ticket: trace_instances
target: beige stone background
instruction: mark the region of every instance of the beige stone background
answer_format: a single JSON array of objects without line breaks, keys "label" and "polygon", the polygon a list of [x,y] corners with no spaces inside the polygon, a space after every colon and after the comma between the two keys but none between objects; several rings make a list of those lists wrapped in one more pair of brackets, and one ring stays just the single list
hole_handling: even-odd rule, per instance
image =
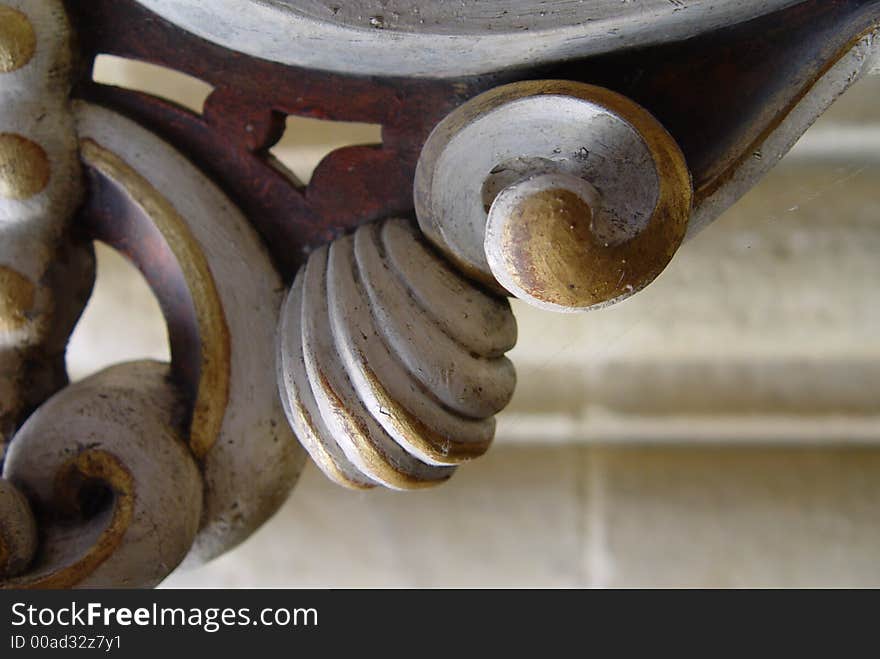
[{"label": "beige stone background", "polygon": [[[556,316],[516,304],[521,339],[513,355],[520,381],[516,398],[500,418],[497,444],[488,457],[462,468],[450,483],[435,491],[404,495],[387,492],[351,493],[330,485],[312,465],[280,513],[241,548],[199,570],[172,574],[165,586],[880,586],[880,296],[875,289],[880,275],[880,77],[861,82],[809,131],[783,163],[738,205],[683,248],[667,271],[643,293],[613,308],[582,316]],[[138,273],[109,249],[100,248],[98,289],[70,345],[69,366],[75,379],[120,360],[149,356],[167,359],[167,341],[159,310]],[[378,127],[290,119],[285,139],[273,152],[304,181],[323,154],[342,145],[378,141]],[[96,72],[101,80],[152,91],[199,108],[208,89],[187,78],[106,57]]]}]

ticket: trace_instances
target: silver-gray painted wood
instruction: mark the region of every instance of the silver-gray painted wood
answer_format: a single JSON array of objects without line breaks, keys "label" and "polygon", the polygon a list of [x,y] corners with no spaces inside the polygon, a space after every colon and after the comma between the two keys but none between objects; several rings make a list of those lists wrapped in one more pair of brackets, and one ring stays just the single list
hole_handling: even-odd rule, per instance
[{"label": "silver-gray painted wood", "polygon": [[435,245],[488,282],[495,280],[485,251],[486,227],[489,211],[496,193],[525,179],[544,174],[562,174],[584,179],[596,188],[603,202],[595,209],[593,227],[601,241],[615,244],[634,236],[645,227],[658,200],[660,181],[647,144],[627,120],[597,102],[569,94],[572,83],[548,81],[538,89],[532,83],[516,83],[491,90],[456,109],[435,128],[424,147],[416,172],[415,204],[421,229]]},{"label": "silver-gray painted wood", "polygon": [[331,330],[327,297],[327,266],[329,249],[325,246],[313,253],[306,266],[304,283],[303,320],[303,349],[307,372],[318,406],[329,429],[349,460],[372,479],[392,489],[405,489],[427,483],[446,481],[451,475],[455,468],[432,466],[418,460],[404,450],[375,419],[360,399],[349,376],[340,361]]},{"label": "silver-gray painted wood", "polygon": [[422,313],[395,275],[385,268],[375,237],[366,232],[359,232],[355,239],[355,253],[362,282],[370,300],[372,311],[385,339],[409,371],[438,401],[460,414],[478,419],[492,416],[505,407],[513,395],[516,379],[513,364],[505,357],[490,359],[476,357],[448,336],[435,323],[415,323],[411,321]]},{"label": "silver-gray painted wood", "polygon": [[[503,353],[488,359],[475,354],[443,330],[454,325],[465,336],[482,336],[492,352],[515,341],[516,326],[508,301],[486,294],[453,272],[452,266],[432,252],[418,237],[413,223],[394,219],[361,226],[358,230],[316,250],[298,274],[286,302],[278,330],[278,384],[289,422],[319,467],[333,482],[360,490],[378,484],[394,489],[416,489],[438,484],[450,477],[456,466],[482,456],[493,443],[496,423],[494,414],[510,400],[516,380],[512,365]],[[415,273],[426,306],[419,304],[407,278],[393,267],[381,236],[385,232],[406,272]],[[443,318],[443,302],[460,297],[449,307],[465,316],[451,322]]]},{"label": "silver-gray painted wood", "polygon": [[277,375],[282,403],[288,420],[296,435],[315,463],[329,478],[338,484],[351,488],[366,488],[375,486],[376,482],[364,475],[346,456],[324,421],[307,376],[302,343],[303,287],[304,268],[299,270],[283,309],[277,335]]},{"label": "silver-gray painted wood", "polygon": [[508,301],[503,297],[491,295],[480,290],[458,273],[426,244],[416,227],[409,221],[391,218],[383,224],[380,232],[382,248],[387,265],[393,270],[418,305],[451,337],[468,350],[482,357],[492,358],[501,356],[516,346],[517,326]]},{"label": "silver-gray painted wood", "polygon": [[78,101],[75,106],[80,139],[90,139],[118,156],[163,195],[176,210],[206,262],[217,291],[229,337],[230,358],[227,402],[220,433],[204,460],[206,491],[204,519],[188,564],[200,563],[218,556],[245,539],[277,510],[294,486],[307,457],[287,425],[277,391],[274,342],[282,299],[282,284],[259,237],[238,208],[208,178],[174,148],[139,125],[110,110]]},{"label": "silver-gray painted wood", "polygon": [[[370,300],[359,281],[361,273],[357,272],[354,254],[354,239],[347,237],[335,243],[330,251],[328,294],[331,321],[340,353],[362,397],[381,424],[406,450],[425,462],[436,464],[457,464],[464,461],[449,448],[463,444],[487,449],[495,433],[495,418],[468,419],[445,408],[423,388],[396,357],[385,341],[370,307]],[[416,313],[410,320],[415,327],[433,323],[431,317]],[[369,240],[375,226],[364,226],[357,232],[358,239]],[[411,418],[415,423],[401,423],[401,414]],[[430,455],[421,446],[426,443],[434,445]]]},{"label": "silver-gray painted wood", "polygon": [[281,63],[348,73],[444,77],[470,75],[687,38],[712,29],[750,19],[795,4],[799,0],[640,0],[634,3],[617,0],[459,0],[447,2],[418,0],[214,0],[210,2],[183,2],[179,0],[137,0],[142,4],[187,30],[230,49]]},{"label": "silver-gray painted wood", "polygon": [[[203,500],[202,474],[182,436],[180,420],[181,400],[166,363],[143,361],[117,365],[63,389],[37,410],[20,429],[9,449],[2,474],[27,491],[45,511],[75,510],[75,501],[58,500],[57,490],[72,462],[81,455],[96,452],[109,456],[131,477],[131,490],[117,495],[112,505],[73,523],[49,523],[41,528],[41,551],[38,563],[27,576],[27,581],[36,581],[70,569],[78,573],[74,584],[83,587],[155,587],[186,557],[198,532]],[[91,562],[83,559],[100,550],[99,537],[108,533],[119,545],[90,571]],[[129,520],[124,512],[122,518],[127,525],[116,529],[117,517],[113,512],[123,494],[131,508]]]},{"label": "silver-gray painted wood", "polygon": [[[457,464],[463,461],[451,447],[465,444],[483,452],[493,440],[495,427],[494,418],[477,420],[465,418],[446,409],[423,389],[389,348],[370,308],[370,300],[359,281],[360,274],[356,270],[352,236],[347,236],[336,241],[331,247],[328,268],[328,299],[332,328],[339,354],[363,402],[391,436],[409,452],[424,462],[443,465]],[[429,316],[416,313],[408,320],[416,329],[434,322]],[[373,224],[360,228],[358,233],[376,232]],[[422,446],[426,443],[433,444],[430,454]]]}]

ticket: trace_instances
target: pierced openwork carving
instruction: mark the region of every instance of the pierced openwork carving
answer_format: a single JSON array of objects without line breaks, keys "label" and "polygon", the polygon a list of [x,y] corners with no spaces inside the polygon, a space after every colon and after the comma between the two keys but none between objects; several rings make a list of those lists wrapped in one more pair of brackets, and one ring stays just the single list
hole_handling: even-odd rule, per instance
[{"label": "pierced openwork carving", "polygon": [[[666,1],[557,3],[499,2],[464,2],[452,12],[442,3],[403,2],[390,14],[385,3],[353,2],[335,12],[325,2],[225,0],[210,4],[174,0],[0,0],[0,440],[5,450],[0,492],[0,578],[11,587],[153,586],[180,564],[197,565],[235,547],[272,515],[294,487],[307,453],[334,482],[353,488],[415,489],[439,484],[490,448],[498,415],[512,396],[516,372],[505,355],[517,340],[508,294],[553,310],[580,311],[607,305],[635,293],[659,275],[683,241],[729,206],[779,159],[813,120],[859,76],[876,69],[880,0],[791,0],[726,3],[691,1],[684,12]],[[123,363],[68,387],[63,351],[94,281],[93,240],[106,241],[138,265],[159,301],[168,327],[172,363]],[[382,145],[341,148],[325,157],[304,189],[273,164],[270,152],[289,114],[382,125]],[[89,66],[102,53],[162,65],[202,80],[213,88],[200,115],[144,93],[95,84]],[[406,13],[426,5],[421,21]]]}]

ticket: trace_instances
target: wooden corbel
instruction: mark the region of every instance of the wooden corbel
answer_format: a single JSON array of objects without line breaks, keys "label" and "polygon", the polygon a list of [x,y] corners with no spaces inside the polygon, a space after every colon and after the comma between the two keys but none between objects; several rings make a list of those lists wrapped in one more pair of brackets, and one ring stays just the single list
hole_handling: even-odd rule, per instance
[{"label": "wooden corbel", "polygon": [[[514,366],[505,356],[517,340],[509,296],[555,311],[593,310],[635,294],[658,276],[687,238],[710,223],[771,169],[818,116],[855,81],[878,68],[880,0],[611,1],[557,2],[419,2],[298,0],[0,0],[0,440],[5,448],[0,493],[0,579],[9,587],[154,586],[180,564],[197,565],[237,546],[277,510],[295,484],[307,454],[331,480],[351,488],[417,489],[446,482],[458,467],[486,453],[515,384]],[[168,328],[172,363],[123,363],[68,385],[64,348],[94,284],[94,240],[120,251],[141,270],[160,303]],[[343,148],[327,155],[306,187],[277,167],[268,151],[280,139],[287,115],[381,124],[383,144]],[[214,86],[201,115],[148,94],[97,84],[90,76],[96,56],[107,54],[148,62],[188,74]]]}]

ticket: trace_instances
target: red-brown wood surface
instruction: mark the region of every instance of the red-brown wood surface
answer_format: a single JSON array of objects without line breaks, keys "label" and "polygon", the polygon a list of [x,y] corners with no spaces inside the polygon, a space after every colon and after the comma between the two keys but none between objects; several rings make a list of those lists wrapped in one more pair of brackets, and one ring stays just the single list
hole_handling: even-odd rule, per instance
[{"label": "red-brown wood surface", "polygon": [[98,171],[87,169],[90,196],[85,211],[81,215],[79,228],[93,238],[109,244],[134,264],[144,275],[159,304],[166,322],[174,378],[192,402],[198,390],[201,365],[201,339],[196,308],[182,268],[169,244],[157,226],[117,183],[107,178]]},{"label": "red-brown wood surface", "polygon": [[[790,108],[810,84],[863,33],[880,22],[880,0],[806,0],[793,8],[683,42],[492,76],[446,81],[347,76],[280,65],[230,51],[191,35],[146,10],[132,0],[66,0],[87,59],[105,53],[146,61],[182,71],[214,85],[202,116],[148,95],[92,84],[87,71],[76,93],[124,112],[182,150],[239,205],[263,237],[284,276],[289,279],[310,249],[359,224],[391,214],[412,212],[412,183],[419,152],[432,127],[459,103],[490,87],[510,80],[556,77],[600,84],[630,96],[653,112],[680,143],[699,189],[708,191],[748,154],[752,143]],[[375,123],[383,126],[383,145],[339,149],[321,161],[309,185],[303,191],[272,165],[266,153],[282,134],[286,114],[326,119]]]},{"label": "red-brown wood surface", "polygon": [[[265,239],[285,276],[291,277],[309,248],[327,241],[345,229],[395,213],[412,212],[412,182],[419,151],[431,128],[460,102],[489,85],[488,79],[475,79],[465,83],[371,78],[342,76],[284,66],[228,51],[180,30],[129,0],[73,0],[67,4],[78,29],[80,42],[87,55],[112,54],[154,63],[187,73],[215,86],[201,116],[166,101],[129,91],[83,83],[77,93],[120,110],[156,132],[187,154],[239,205]],[[382,125],[382,145],[350,147],[333,152],[319,164],[306,190],[299,189],[265,157],[283,133],[285,117],[291,114],[330,120],[364,122]]]}]

